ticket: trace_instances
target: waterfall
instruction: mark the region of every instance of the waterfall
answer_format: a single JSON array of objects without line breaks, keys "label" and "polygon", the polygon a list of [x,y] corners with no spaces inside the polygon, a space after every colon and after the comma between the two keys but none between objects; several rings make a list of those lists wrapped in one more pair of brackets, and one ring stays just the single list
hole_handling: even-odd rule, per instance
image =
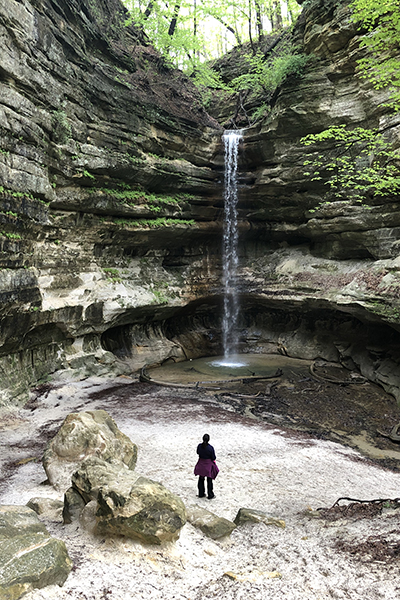
[{"label": "waterfall", "polygon": [[224,132],[222,138],[224,143],[225,157],[224,204],[223,262],[223,277],[224,297],[222,326],[224,358],[237,353],[238,337],[237,325],[239,313],[239,302],[237,284],[238,252],[238,222],[237,203],[238,199],[237,180],[237,171],[239,143],[242,138],[242,132],[238,130],[229,130]]}]

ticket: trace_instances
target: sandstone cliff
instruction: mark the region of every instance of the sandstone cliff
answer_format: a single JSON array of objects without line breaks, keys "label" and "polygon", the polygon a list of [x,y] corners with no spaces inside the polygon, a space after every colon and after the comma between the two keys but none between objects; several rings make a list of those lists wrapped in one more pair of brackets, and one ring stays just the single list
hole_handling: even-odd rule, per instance
[{"label": "sandstone cliff", "polygon": [[[126,16],[118,0],[73,0],[67,3],[50,0],[5,0],[0,8],[0,178],[2,203],[0,241],[1,291],[0,374],[3,403],[25,399],[28,388],[57,369],[81,375],[131,372],[146,363],[220,352],[222,173],[221,126],[203,110],[194,88],[184,76],[168,67],[136,29],[123,26]],[[241,338],[243,350],[266,352],[284,348],[288,355],[341,360],[400,397],[399,282],[399,212],[394,197],[376,201],[370,210],[337,202],[315,213],[309,211],[322,199],[323,188],[304,177],[302,136],[339,122],[382,127],[397,141],[400,121],[388,115],[383,105],[386,94],[372,89],[355,75],[355,62],[360,55],[358,32],[344,3],[317,0],[304,9],[294,34],[306,52],[315,55],[303,78],[288,79],[275,96],[271,117],[246,131],[241,162],[240,217],[240,279],[242,302]]]}]

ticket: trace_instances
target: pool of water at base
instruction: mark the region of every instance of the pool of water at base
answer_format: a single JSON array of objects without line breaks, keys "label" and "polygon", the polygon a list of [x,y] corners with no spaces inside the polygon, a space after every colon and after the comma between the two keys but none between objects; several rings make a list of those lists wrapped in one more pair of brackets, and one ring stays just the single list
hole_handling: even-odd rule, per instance
[{"label": "pool of water at base", "polygon": [[170,361],[159,367],[149,369],[150,376],[154,379],[167,382],[191,383],[199,381],[207,381],[254,377],[272,377],[279,369],[284,372],[308,370],[311,361],[287,357],[282,355],[267,354],[237,354],[227,357],[222,356],[204,357],[175,363]]}]

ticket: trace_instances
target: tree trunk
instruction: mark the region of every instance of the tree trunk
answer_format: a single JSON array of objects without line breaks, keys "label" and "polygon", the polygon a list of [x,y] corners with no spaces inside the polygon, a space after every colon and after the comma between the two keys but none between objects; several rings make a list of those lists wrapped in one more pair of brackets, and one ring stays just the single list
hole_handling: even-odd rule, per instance
[{"label": "tree trunk", "polygon": [[176,29],[177,21],[180,8],[180,3],[176,4],[175,5],[172,20],[171,20],[168,32],[168,34],[171,38],[173,36]]},{"label": "tree trunk", "polygon": [[274,0],[273,5],[273,12],[274,18],[273,29],[274,31],[278,31],[283,28],[283,23],[281,5],[280,0]]},{"label": "tree trunk", "polygon": [[252,26],[252,11],[251,0],[249,0],[248,5],[248,11],[249,9],[248,18],[248,27],[250,44],[254,55],[256,52],[253,41],[251,28]]},{"label": "tree trunk", "polygon": [[259,39],[261,40],[263,33],[262,13],[260,4],[257,0],[255,1],[256,15],[256,22]]},{"label": "tree trunk", "polygon": [[221,17],[216,17],[218,16],[213,15],[227,30],[235,36],[236,41],[238,45],[241,45],[241,40],[239,34],[236,29],[235,29],[227,24]]},{"label": "tree trunk", "polygon": [[150,15],[152,11],[154,4],[154,0],[150,0],[150,1],[144,14],[145,19],[147,19]]},{"label": "tree trunk", "polygon": [[289,14],[290,22],[293,23],[294,23],[295,18],[293,12],[292,5],[290,1],[291,0],[286,0],[287,12],[288,16]]}]

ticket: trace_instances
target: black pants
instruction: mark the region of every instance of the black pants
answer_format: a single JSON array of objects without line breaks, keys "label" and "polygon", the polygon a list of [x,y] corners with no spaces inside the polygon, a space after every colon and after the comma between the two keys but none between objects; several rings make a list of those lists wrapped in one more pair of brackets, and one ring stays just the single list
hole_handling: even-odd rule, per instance
[{"label": "black pants", "polygon": [[[198,483],[199,498],[200,497],[204,497],[205,495],[205,477],[203,476],[199,476]],[[212,499],[214,497],[213,488],[213,480],[209,477],[207,477],[207,495],[208,499]]]}]

